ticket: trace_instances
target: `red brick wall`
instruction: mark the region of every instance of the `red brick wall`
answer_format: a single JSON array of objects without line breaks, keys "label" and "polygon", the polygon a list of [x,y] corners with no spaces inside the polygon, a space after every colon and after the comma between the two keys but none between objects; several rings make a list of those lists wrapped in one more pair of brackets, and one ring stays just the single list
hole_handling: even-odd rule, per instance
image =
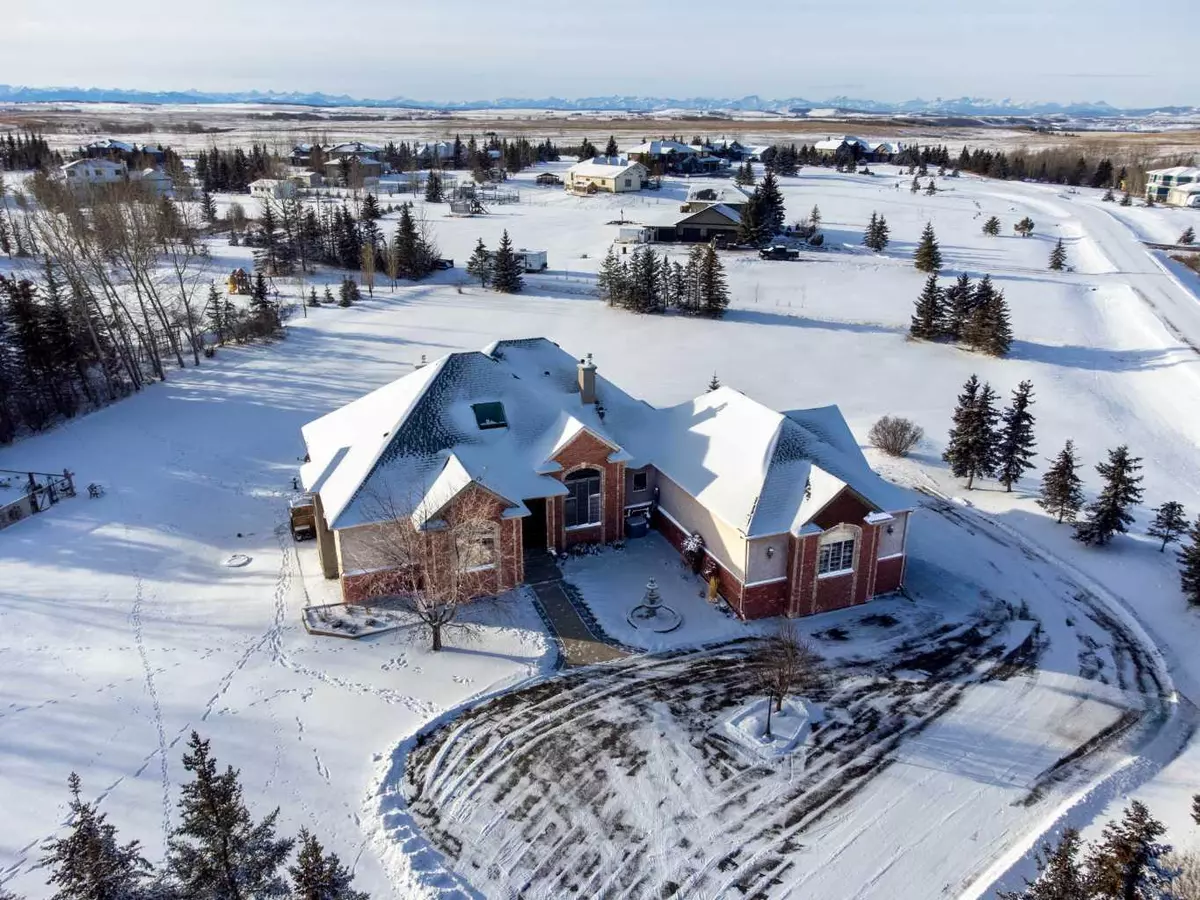
[{"label": "red brick wall", "polygon": [[846,607],[855,604],[853,591],[855,582],[854,573],[816,579],[815,612],[825,612]]},{"label": "red brick wall", "polygon": [[[497,594],[511,589],[523,581],[522,531],[520,519],[501,519],[505,505],[497,500],[489,509],[497,525],[498,544],[496,567],[468,574],[467,592],[471,597],[479,597]],[[405,588],[408,582],[395,571],[382,571],[340,576],[343,601],[349,603],[365,603],[374,598],[397,592]],[[422,577],[436,578],[446,570],[450,549],[447,536],[433,531],[426,544],[426,567]],[[453,518],[454,510],[453,506],[444,513],[447,518]]]},{"label": "red brick wall", "polygon": [[740,615],[746,620],[785,614],[789,592],[789,581],[781,580],[768,584],[743,588]]},{"label": "red brick wall", "polygon": [[554,498],[554,510],[550,533],[555,546],[560,550],[575,543],[596,542],[608,543],[623,537],[623,518],[625,483],[625,463],[608,463],[608,457],[614,453],[614,449],[587,432],[581,432],[552,459],[562,465],[562,471],[552,475],[562,482],[567,475],[582,468],[596,469],[601,472],[602,510],[602,522],[598,526],[567,531],[563,523],[563,498]]}]

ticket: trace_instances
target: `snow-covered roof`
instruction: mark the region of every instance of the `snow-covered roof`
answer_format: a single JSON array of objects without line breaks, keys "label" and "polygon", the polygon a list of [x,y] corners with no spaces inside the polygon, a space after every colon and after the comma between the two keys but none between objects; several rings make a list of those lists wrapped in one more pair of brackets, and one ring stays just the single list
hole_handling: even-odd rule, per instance
[{"label": "snow-covered roof", "polygon": [[751,196],[741,186],[734,184],[715,186],[694,185],[689,189],[686,200],[688,204],[707,203],[714,205],[721,204],[746,204]]},{"label": "snow-covered roof", "polygon": [[272,188],[284,182],[280,179],[266,178],[261,178],[249,183],[248,187],[252,189],[256,187],[263,188]]},{"label": "snow-covered roof", "polygon": [[1200,183],[1193,182],[1193,183],[1172,186],[1171,191],[1176,191],[1187,194],[1200,193]]},{"label": "snow-covered roof", "polygon": [[125,162],[117,162],[105,159],[94,159],[86,158],[72,161],[63,165],[61,168],[67,170],[82,166],[86,168],[98,168],[122,170],[126,168]]},{"label": "snow-covered roof", "polygon": [[681,155],[695,155],[700,151],[688,145],[674,140],[651,140],[625,151],[630,154],[643,154],[653,156],[662,156],[670,154]]},{"label": "snow-covered roof", "polygon": [[856,144],[865,150],[870,150],[871,146],[865,139],[851,135],[845,135],[835,138],[828,138],[825,140],[816,142],[814,146],[816,150],[836,150],[844,144]]},{"label": "snow-covered roof", "polygon": [[740,224],[742,220],[741,212],[725,204],[715,204],[693,212],[685,214],[679,218],[677,224],[682,224],[691,219],[704,213],[716,213],[727,219],[734,224]]},{"label": "snow-covered roof", "polygon": [[94,140],[86,145],[88,149],[111,150],[128,153],[132,153],[135,148],[133,144],[109,138]]},{"label": "snow-covered roof", "polygon": [[[561,469],[552,458],[584,432],[612,448],[608,460],[638,467],[653,465],[717,516],[749,537],[801,530],[846,484],[877,509],[894,511],[912,506],[904,492],[882,480],[870,468],[836,407],[779,413],[727,387],[676,406],[656,410],[597,375],[597,393],[605,413],[580,402],[576,359],[546,338],[499,341],[477,352],[453,353],[304,426],[302,432],[310,458],[300,471],[306,489],[319,493],[330,527],[345,528],[378,520],[385,509],[413,516],[418,526],[471,483],[479,485],[507,503],[506,516],[526,516],[525,499],[564,495],[563,483],[550,476]],[[501,405],[504,425],[489,420],[482,428],[478,405]]]},{"label": "snow-covered roof", "polygon": [[576,163],[567,170],[568,175],[574,175],[611,178],[619,176],[635,167],[641,167],[640,163],[632,161],[625,157],[609,157],[599,156],[592,159]]},{"label": "snow-covered roof", "polygon": [[727,386],[671,408],[653,411],[651,427],[642,427],[629,437],[642,446],[635,452],[704,505],[712,513],[750,538],[801,530],[847,484],[865,500],[883,510],[907,509],[912,504],[903,491],[884,481],[871,470],[836,406],[781,414]]},{"label": "snow-covered roof", "polygon": [[144,180],[171,181],[170,177],[164,170],[153,167],[148,167],[140,171],[140,178]]},{"label": "snow-covered roof", "polygon": [[874,152],[882,152],[892,154],[900,153],[903,149],[903,145],[899,142],[887,141],[872,141],[870,145]]},{"label": "snow-covered roof", "polygon": [[350,154],[372,154],[381,152],[381,148],[358,141],[351,141],[338,144],[329,148],[328,152],[331,154],[343,155]]},{"label": "snow-covered roof", "polygon": [[1147,176],[1153,176],[1175,178],[1182,176],[1190,176],[1194,178],[1200,178],[1200,167],[1193,167],[1177,166],[1173,167],[1146,171]]}]

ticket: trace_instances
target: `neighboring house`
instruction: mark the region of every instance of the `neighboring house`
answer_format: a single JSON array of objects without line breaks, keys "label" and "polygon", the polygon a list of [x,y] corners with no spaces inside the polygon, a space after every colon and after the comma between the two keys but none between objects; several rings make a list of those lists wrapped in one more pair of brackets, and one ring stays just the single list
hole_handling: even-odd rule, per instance
[{"label": "neighboring house", "polygon": [[375,179],[376,183],[382,172],[382,162],[368,155],[345,155],[335,158],[328,159],[325,164],[324,178],[328,184],[346,187],[363,187],[366,179]]},{"label": "neighboring house", "polygon": [[454,142],[439,141],[414,147],[414,153],[426,168],[436,162],[444,162],[454,159]]},{"label": "neighboring house", "polygon": [[110,185],[127,181],[128,171],[126,163],[102,158],[85,158],[65,164],[60,169],[67,183],[75,188],[90,188]]},{"label": "neighboring house", "polygon": [[[1155,170],[1151,170],[1146,173],[1146,198],[1158,202],[1168,203],[1172,205],[1191,205],[1186,203],[1172,202],[1169,197],[1172,189],[1200,182],[1200,168],[1180,166]],[[1176,195],[1177,199],[1186,199],[1185,192],[1181,192]]]},{"label": "neighboring house", "polygon": [[[660,243],[681,242],[694,243],[715,240],[735,240],[741,225],[741,211],[723,204],[705,204],[691,212],[675,213],[663,211],[660,218],[654,218],[652,213],[639,224],[645,229],[645,237],[637,239]],[[634,234],[629,230],[627,240]]]},{"label": "neighboring house", "polygon": [[309,143],[301,143],[294,145],[291,152],[290,159],[291,165],[300,168],[305,168],[309,166],[311,162],[314,150],[323,150],[323,147]]},{"label": "neighboring house", "polygon": [[169,196],[173,194],[174,188],[173,182],[169,175],[161,169],[148,167],[134,174],[133,178],[157,196]]},{"label": "neighboring house", "polygon": [[1200,208],[1200,183],[1191,183],[1170,188],[1165,201],[1168,205],[1180,207],[1195,208]]},{"label": "neighboring house", "polygon": [[297,189],[295,183],[289,180],[262,178],[249,183],[249,191],[252,196],[259,199],[282,199],[295,197]]},{"label": "neighboring house", "polygon": [[287,174],[287,179],[300,188],[313,188],[322,186],[325,180],[321,174],[305,168],[290,168]]},{"label": "neighboring house", "polygon": [[895,157],[902,152],[904,148],[902,144],[898,142],[878,141],[872,141],[870,144],[870,151],[869,155],[870,161],[881,163],[891,163]]},{"label": "neighboring house", "polygon": [[[479,594],[502,592],[523,582],[526,554],[562,551],[576,543],[609,543],[624,536],[626,519],[650,520],[677,549],[693,534],[702,538],[706,568],[714,569],[721,594],[742,618],[807,615],[857,604],[900,588],[904,579],[909,514],[915,505],[910,494],[872,472],[836,406],[779,413],[727,387],[673,407],[656,410],[600,377],[590,357],[578,361],[547,339],[497,341],[481,351],[451,354],[302,427],[307,454],[300,477],[315,499],[319,556],[325,576],[339,579],[346,602],[364,602],[388,577],[375,545],[384,523],[404,517],[419,531],[435,532],[464,499],[483,493],[493,504],[492,520],[468,549]],[[436,573],[439,558],[432,549],[425,564]]]},{"label": "neighboring house", "polygon": [[692,186],[689,190],[686,200],[681,206],[681,212],[696,212],[709,207],[720,205],[728,206],[740,214],[744,210],[750,199],[750,194],[737,184],[731,184],[714,187],[710,186]]},{"label": "neighboring house", "polygon": [[333,159],[349,158],[370,159],[378,163],[382,155],[382,148],[358,141],[352,141],[334,145],[325,151],[327,156]]},{"label": "neighboring house", "polygon": [[136,151],[136,146],[130,143],[108,138],[92,141],[83,147],[83,155],[91,159],[130,155]]},{"label": "neighboring house", "polygon": [[577,163],[568,169],[565,176],[565,189],[580,193],[589,193],[598,191],[613,192],[639,191],[643,188],[648,177],[648,170],[642,163],[623,157],[600,157]]},{"label": "neighboring house", "polygon": [[869,155],[872,149],[870,143],[862,138],[850,135],[835,137],[829,137],[824,140],[816,142],[813,146],[818,154],[826,156],[834,156],[844,149],[855,153],[856,158],[863,158]]}]

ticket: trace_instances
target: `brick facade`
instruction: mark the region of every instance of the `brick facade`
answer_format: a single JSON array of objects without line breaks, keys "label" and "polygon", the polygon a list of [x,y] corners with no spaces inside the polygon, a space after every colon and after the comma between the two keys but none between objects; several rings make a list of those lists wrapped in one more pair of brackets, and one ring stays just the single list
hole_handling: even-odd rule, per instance
[{"label": "brick facade", "polygon": [[607,543],[623,538],[623,520],[625,485],[625,463],[610,463],[608,459],[617,450],[587,432],[581,432],[551,459],[563,468],[552,476],[562,482],[567,476],[582,469],[595,469],[601,475],[601,522],[595,526],[567,529],[564,524],[563,507],[565,498],[557,497],[547,504],[549,517],[548,530],[553,546],[560,551],[571,545],[581,543]]}]

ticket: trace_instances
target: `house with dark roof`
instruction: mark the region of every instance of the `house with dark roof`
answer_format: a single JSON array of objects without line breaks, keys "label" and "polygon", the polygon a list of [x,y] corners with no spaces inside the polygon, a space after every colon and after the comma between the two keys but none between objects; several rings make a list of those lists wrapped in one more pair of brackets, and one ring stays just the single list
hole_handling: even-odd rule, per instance
[{"label": "house with dark roof", "polygon": [[491,499],[495,517],[466,552],[480,594],[500,593],[523,582],[527,557],[584,543],[609,543],[624,537],[631,521],[642,527],[647,520],[676,548],[701,543],[704,567],[729,605],[743,618],[807,615],[854,605],[902,587],[912,496],[873,473],[837,407],[777,412],[730,388],[723,387],[676,406],[655,409],[601,377],[591,356],[578,360],[547,339],[497,341],[479,352],[453,353],[302,427],[308,454],[300,478],[314,497],[320,558],[325,576],[339,579],[347,603],[375,597],[381,579],[373,538],[397,520],[418,530],[437,531],[465,498],[482,494]]}]

